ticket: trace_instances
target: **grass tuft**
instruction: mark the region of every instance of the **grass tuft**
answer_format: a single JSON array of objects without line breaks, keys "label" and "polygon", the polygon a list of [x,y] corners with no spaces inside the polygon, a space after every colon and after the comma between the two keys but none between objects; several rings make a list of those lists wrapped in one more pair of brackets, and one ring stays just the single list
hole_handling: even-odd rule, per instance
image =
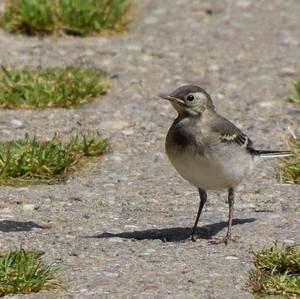
[{"label": "grass tuft", "polygon": [[45,183],[52,184],[62,181],[70,172],[74,171],[77,167],[88,163],[87,158],[95,157],[104,153],[109,150],[108,142],[98,133],[73,133],[67,139],[57,134],[50,140],[42,140],[35,137],[29,137],[27,134],[24,139],[16,141],[7,142],[0,145],[0,185],[20,185]]},{"label": "grass tuft", "polygon": [[104,72],[96,68],[92,67],[69,66],[64,68],[26,68],[21,69],[10,67],[2,67],[0,70],[0,107],[5,108],[36,108],[59,107],[66,107],[83,104],[104,93],[108,85],[108,81]]},{"label": "grass tuft", "polygon": [[41,260],[41,256],[43,253],[39,251],[26,251],[23,249],[14,251],[4,254],[0,254],[0,296],[4,296],[10,294],[24,294],[34,292],[38,292],[42,290],[47,290],[59,287],[60,283],[55,277],[55,273],[59,270],[52,267],[54,266],[45,265]]},{"label": "grass tuft", "polygon": [[102,33],[107,30],[112,31],[123,31],[130,20],[130,12],[132,5],[132,0],[11,0],[7,0],[4,12],[0,18],[0,25],[7,31],[13,33],[22,33],[30,35],[60,34],[63,33],[77,35],[81,36]]},{"label": "grass tuft", "polygon": [[296,184],[300,184],[300,140],[298,139],[295,140],[291,142],[291,146],[293,151],[293,155],[284,159],[283,160],[281,164],[280,171],[280,179],[282,182]]},{"label": "grass tuft", "polygon": [[290,94],[289,93],[288,99],[293,102],[296,103],[300,104],[300,79],[299,79],[295,82],[294,87],[294,88]]},{"label": "grass tuft", "polygon": [[281,295],[285,298],[290,298],[292,299],[300,297],[300,246],[292,246],[284,245],[280,246],[275,242],[270,248],[259,251],[255,253],[252,261],[255,267],[254,269],[250,271],[246,286],[247,290],[260,296],[275,295]]}]

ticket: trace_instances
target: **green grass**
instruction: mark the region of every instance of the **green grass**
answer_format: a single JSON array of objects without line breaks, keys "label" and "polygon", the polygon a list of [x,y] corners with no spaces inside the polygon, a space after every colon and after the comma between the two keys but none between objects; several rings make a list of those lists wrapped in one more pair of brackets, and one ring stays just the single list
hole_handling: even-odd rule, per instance
[{"label": "green grass", "polygon": [[291,145],[291,146],[293,150],[293,156],[284,159],[281,164],[280,171],[280,179],[282,182],[289,183],[300,184],[300,140],[298,139],[299,140],[294,140]]},{"label": "green grass", "polygon": [[285,296],[282,298],[300,298],[300,247],[298,246],[279,245],[275,242],[271,247],[254,253],[253,262],[255,268],[250,271],[248,280],[246,284],[247,290],[261,297],[272,295],[280,295]]},{"label": "green grass", "polygon": [[88,161],[92,158],[103,154],[109,149],[108,142],[102,136],[97,133],[73,133],[68,136],[63,138],[56,134],[51,140],[40,140],[36,137],[30,137],[27,135],[24,139],[0,144],[0,185],[21,185],[46,183],[51,184],[61,182],[71,172],[80,166],[89,165]]},{"label": "green grass", "polygon": [[41,255],[44,253],[37,251],[26,251],[22,249],[3,254],[0,254],[0,296],[4,296],[10,294],[24,294],[34,292],[38,292],[42,290],[47,290],[59,287],[59,281],[54,277],[58,270],[52,266],[46,265],[41,261]]},{"label": "green grass", "polygon": [[35,108],[58,107],[66,107],[83,104],[99,96],[104,93],[108,85],[107,77],[103,71],[93,67],[68,66],[64,68],[24,68],[2,67],[0,70],[0,107],[5,108]]},{"label": "green grass", "polygon": [[296,103],[300,104],[300,79],[299,79],[295,82],[294,87],[294,88],[290,94],[289,93],[288,99],[293,102]]},{"label": "green grass", "polygon": [[7,0],[4,12],[0,18],[0,25],[7,31],[13,33],[22,33],[30,35],[60,34],[62,33],[73,34],[82,36],[87,35],[92,35],[110,31],[123,31],[130,20],[130,13],[132,6],[132,0]]}]

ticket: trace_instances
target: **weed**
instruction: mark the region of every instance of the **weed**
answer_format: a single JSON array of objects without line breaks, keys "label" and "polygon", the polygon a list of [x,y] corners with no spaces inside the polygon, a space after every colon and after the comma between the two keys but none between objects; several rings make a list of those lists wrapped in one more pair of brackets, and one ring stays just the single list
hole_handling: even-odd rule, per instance
[{"label": "weed", "polygon": [[98,34],[108,30],[112,31],[123,31],[130,19],[130,11],[132,7],[132,0],[10,0],[6,2],[6,7],[4,12],[0,18],[0,23],[5,30],[12,33],[24,33],[30,35],[39,34],[46,35],[44,34],[63,33],[72,34],[81,36],[91,34]]},{"label": "weed", "polygon": [[300,79],[299,79],[295,82],[294,87],[294,88],[291,92],[288,97],[289,100],[295,103],[296,103],[300,104]]},{"label": "weed", "polygon": [[271,247],[254,253],[253,262],[255,269],[250,271],[248,280],[245,287],[251,292],[261,296],[272,295],[281,295],[292,299],[300,297],[300,246],[292,246],[284,245],[280,246],[275,242]]},{"label": "weed", "polygon": [[295,140],[291,142],[291,146],[293,150],[293,155],[284,159],[281,164],[280,171],[280,180],[286,183],[289,183],[300,184],[300,140],[298,139]]},{"label": "weed", "polygon": [[68,174],[76,169],[80,165],[88,161],[85,159],[101,155],[109,149],[108,143],[99,133],[73,133],[67,138],[59,138],[57,134],[50,140],[44,141],[40,140],[36,137],[29,137],[27,134],[24,139],[16,141],[7,142],[0,145],[0,185],[20,185],[46,183],[56,183],[63,180]]},{"label": "weed", "polygon": [[11,294],[16,294],[20,293],[24,294],[32,292],[38,292],[41,290],[47,290],[58,287],[60,283],[55,277],[55,275],[58,270],[52,266],[46,265],[41,261],[41,256],[43,253],[39,251],[27,251],[23,249],[14,251],[4,254],[0,254],[0,296]]},{"label": "weed", "polygon": [[0,70],[0,107],[5,108],[35,108],[58,107],[66,107],[85,103],[104,93],[107,86],[107,79],[104,72],[93,67],[88,67],[70,66],[65,68],[49,68],[45,69],[39,68],[26,68],[21,69],[9,67],[2,67]]}]

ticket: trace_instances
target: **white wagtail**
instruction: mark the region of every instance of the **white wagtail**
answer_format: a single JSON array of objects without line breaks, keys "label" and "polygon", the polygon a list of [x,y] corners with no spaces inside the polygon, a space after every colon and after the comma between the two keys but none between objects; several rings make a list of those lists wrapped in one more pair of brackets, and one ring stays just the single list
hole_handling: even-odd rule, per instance
[{"label": "white wagtail", "polygon": [[261,158],[284,157],[292,155],[290,151],[281,151],[259,150],[255,149],[252,142],[249,137],[245,134],[231,122],[217,113],[210,95],[203,89],[196,85],[186,85],[177,89],[169,95],[165,95],[161,94],[160,97],[169,101],[178,112],[178,116],[173,123],[168,132],[165,145],[167,155],[172,164],[181,176],[199,189],[200,203],[196,219],[191,234],[192,240],[195,241],[195,235],[201,212],[207,199],[207,195],[206,190],[228,189],[229,216],[227,235],[216,243],[224,242],[226,245],[231,236],[231,230],[233,214],[234,198],[234,189],[247,175],[251,171],[254,166],[256,161]]}]

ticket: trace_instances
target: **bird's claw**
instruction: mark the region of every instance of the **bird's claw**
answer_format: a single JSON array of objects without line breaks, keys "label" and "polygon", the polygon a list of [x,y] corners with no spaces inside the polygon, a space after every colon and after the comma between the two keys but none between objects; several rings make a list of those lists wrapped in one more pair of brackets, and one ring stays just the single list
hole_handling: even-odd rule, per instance
[{"label": "bird's claw", "polygon": [[196,239],[194,235],[191,235],[191,240],[192,242],[196,242]]},{"label": "bird's claw", "polygon": [[228,245],[229,241],[231,241],[235,242],[237,241],[233,239],[232,240],[231,235],[226,235],[225,237],[217,238],[214,239],[209,242],[211,244],[217,245],[222,244]]}]

